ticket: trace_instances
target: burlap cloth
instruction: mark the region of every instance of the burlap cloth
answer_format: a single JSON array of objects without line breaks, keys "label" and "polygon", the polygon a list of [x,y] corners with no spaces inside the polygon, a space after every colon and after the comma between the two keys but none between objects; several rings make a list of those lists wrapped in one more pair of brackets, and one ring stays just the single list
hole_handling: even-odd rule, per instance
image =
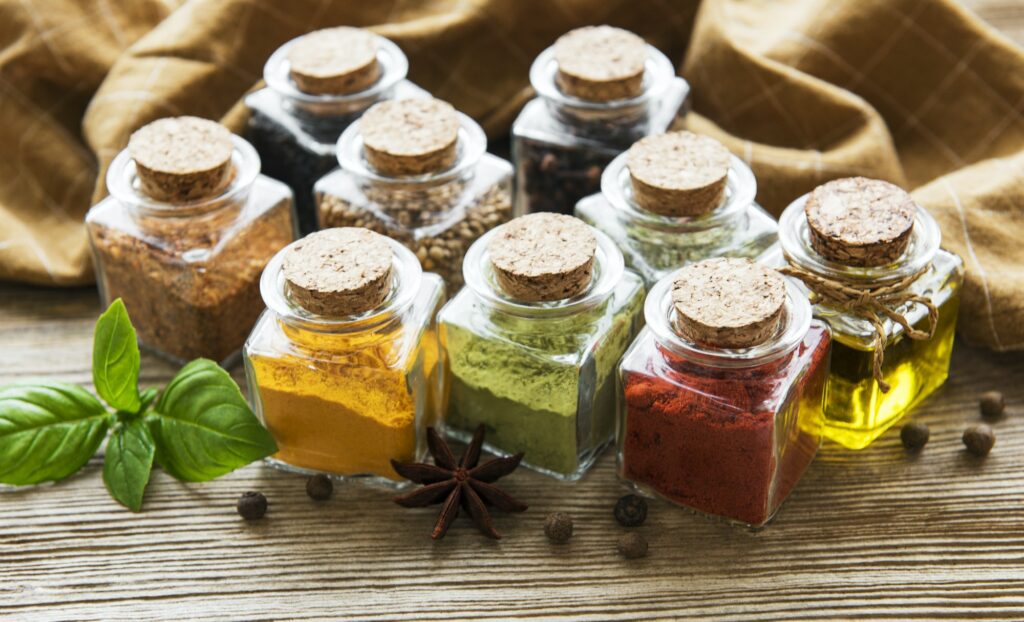
[{"label": "burlap cloth", "polygon": [[1024,349],[1024,52],[952,0],[704,0],[580,0],[426,0],[422,1],[228,0],[25,0],[0,4],[0,279],[64,285],[92,281],[83,217],[91,203],[105,194],[103,172],[134,128],[161,116],[188,114],[224,120],[237,131],[245,121],[240,97],[260,80],[264,60],[281,43],[311,29],[340,24],[366,26],[396,41],[410,58],[411,79],[480,120],[493,137],[505,133],[518,108],[530,95],[526,74],[533,57],[565,30],[586,23],[612,23],[639,33],[676,60],[695,91],[689,128],[717,136],[755,168],[761,202],[776,215],[792,199],[829,179],[853,174],[882,178],[904,186],[940,220],[946,247],[964,257],[968,271],[959,330],[969,339],[999,350]]}]

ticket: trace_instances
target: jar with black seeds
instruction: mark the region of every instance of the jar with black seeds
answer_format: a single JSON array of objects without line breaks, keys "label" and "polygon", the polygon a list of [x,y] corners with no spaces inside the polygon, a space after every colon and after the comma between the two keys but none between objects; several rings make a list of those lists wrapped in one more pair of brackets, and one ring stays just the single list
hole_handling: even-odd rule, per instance
[{"label": "jar with black seeds", "polygon": [[[436,99],[383,103],[381,109],[373,109],[343,133],[338,143],[339,168],[318,181],[315,188],[320,227],[363,227],[395,239],[413,251],[425,270],[439,274],[446,282],[448,295],[455,295],[464,284],[462,266],[466,251],[477,238],[513,217],[512,192],[512,166],[505,160],[486,152],[486,135],[477,123]],[[391,145],[368,146],[381,131],[390,134]],[[433,135],[416,137],[416,132],[429,132],[433,128]]]},{"label": "jar with black seeds", "polygon": [[246,96],[245,103],[251,112],[246,135],[261,156],[264,173],[289,185],[295,194],[299,226],[303,235],[316,229],[316,214],[313,188],[315,181],[337,166],[335,149],[339,135],[370,106],[381,100],[430,97],[428,92],[406,79],[409,62],[397,45],[385,38],[361,29],[341,27],[311,32],[288,42],[276,50],[264,67],[265,87]]},{"label": "jar with black seeds", "polygon": [[545,211],[571,214],[578,200],[600,191],[602,171],[616,156],[642,137],[666,131],[684,111],[689,89],[687,82],[676,75],[671,61],[661,52],[632,33],[607,26],[581,28],[566,34],[539,55],[531,67],[530,80],[538,96],[526,104],[512,127],[512,153],[517,175],[516,202],[519,213]]}]

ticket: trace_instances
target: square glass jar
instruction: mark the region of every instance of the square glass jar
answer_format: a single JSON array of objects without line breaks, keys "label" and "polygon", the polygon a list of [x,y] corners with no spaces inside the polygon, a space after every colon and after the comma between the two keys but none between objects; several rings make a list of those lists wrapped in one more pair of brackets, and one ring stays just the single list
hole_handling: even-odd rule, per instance
[{"label": "square glass jar", "polygon": [[[873,373],[873,360],[877,346],[875,329],[869,320],[823,302],[806,287],[800,286],[812,302],[814,315],[830,324],[833,334],[831,370],[826,390],[824,435],[847,448],[860,449],[870,444],[943,384],[948,376],[964,274],[963,262],[959,257],[940,248],[941,233],[935,220],[922,208],[917,208],[909,244],[903,255],[892,264],[876,267],[850,267],[828,260],[811,247],[805,208],[807,194],[787,207],[780,219],[778,246],[765,253],[759,261],[774,266],[791,265],[820,277],[881,286],[898,282],[911,275],[920,274],[904,291],[928,299],[938,311],[934,334],[930,339],[911,339],[900,324],[883,316],[882,323],[886,335],[881,373],[890,390],[883,392]],[[909,301],[895,310],[915,329],[928,331],[929,315],[927,306]]]},{"label": "square glass jar", "polygon": [[640,275],[648,288],[666,275],[687,264],[714,257],[739,257],[756,258],[773,245],[777,238],[777,222],[755,202],[756,180],[750,168],[736,156],[732,156],[726,179],[725,197],[720,205],[708,214],[694,217],[673,217],[658,215],[643,208],[635,201],[627,167],[627,154],[623,153],[615,158],[602,175],[602,193],[583,198],[576,204],[575,215],[606,234],[617,244],[624,256],[626,265]]},{"label": "square glass jar", "polygon": [[383,100],[430,97],[428,92],[406,79],[409,63],[400,48],[388,39],[374,34],[377,45],[377,58],[381,77],[368,89],[348,94],[313,94],[302,91],[290,76],[289,51],[302,37],[287,42],[273,53],[264,66],[265,87],[247,95],[244,101],[250,112],[246,135],[261,156],[265,174],[286,183],[294,192],[300,231],[305,234],[315,230],[317,225],[313,187],[316,181],[337,166],[336,145],[341,133],[373,104]]},{"label": "square glass jar", "polygon": [[353,479],[372,484],[396,487],[408,484],[391,467],[390,461],[409,462],[422,460],[426,453],[426,427],[441,427],[445,398],[444,385],[445,363],[440,350],[435,319],[445,294],[439,276],[423,272],[411,252],[390,239],[394,253],[390,291],[382,306],[357,316],[325,317],[305,310],[291,298],[281,269],[286,248],[270,262],[262,278],[262,292],[268,308],[245,344],[244,358],[251,403],[280,448],[267,462],[276,467],[304,474],[322,473],[337,479]]},{"label": "square glass jar", "polygon": [[466,115],[458,113],[459,125],[456,161],[450,167],[436,173],[413,176],[392,177],[376,171],[365,161],[360,124],[353,124],[338,141],[338,168],[318,181],[315,186],[320,228],[363,227],[399,241],[414,252],[424,268],[441,276],[451,296],[463,287],[463,260],[470,246],[484,233],[513,218],[512,191],[512,167],[506,160],[486,153],[486,137],[479,125]]},{"label": "square glass jar", "polygon": [[822,321],[812,320],[809,304],[794,284],[788,282],[783,321],[773,337],[763,344],[743,349],[718,349],[695,344],[676,334],[671,292],[674,275],[669,275],[653,287],[644,306],[647,324],[619,364],[617,447],[619,477],[643,494],[654,495],[709,516],[752,527],[764,526],[774,515],[812,461],[821,442],[822,406],[829,361],[830,331]]},{"label": "square glass jar", "polygon": [[583,100],[564,93],[556,83],[557,65],[553,46],[543,51],[531,66],[530,81],[538,96],[527,103],[512,125],[511,134],[512,161],[516,171],[516,206],[519,213],[545,211],[571,214],[578,200],[600,191],[602,170],[618,155],[644,136],[665,132],[685,110],[690,87],[684,79],[676,76],[672,62],[654,46],[648,45],[642,93],[632,98],[600,102]]},{"label": "square glass jar", "polygon": [[442,344],[450,366],[450,398],[447,418],[449,434],[467,440],[480,423],[486,427],[487,449],[501,456],[524,452],[524,466],[560,479],[576,479],[582,476],[614,436],[615,366],[639,327],[644,286],[638,276],[624,269],[621,255],[607,237],[595,231],[598,243],[594,277],[588,288],[578,296],[557,302],[527,303],[513,300],[501,292],[491,268],[488,247],[493,231],[480,238],[469,251],[464,267],[467,286],[443,308],[439,317]]},{"label": "square glass jar", "polygon": [[101,298],[105,305],[121,297],[130,315],[142,346],[179,365],[203,356],[227,366],[235,360],[248,334],[264,307],[259,290],[260,275],[271,257],[295,238],[292,194],[288,186],[260,174],[260,158],[245,140],[233,135],[234,147],[231,159],[235,174],[230,184],[216,196],[185,203],[170,203],[155,200],[142,193],[135,166],[126,148],[116,156],[107,173],[108,196],[89,210],[86,220]]}]

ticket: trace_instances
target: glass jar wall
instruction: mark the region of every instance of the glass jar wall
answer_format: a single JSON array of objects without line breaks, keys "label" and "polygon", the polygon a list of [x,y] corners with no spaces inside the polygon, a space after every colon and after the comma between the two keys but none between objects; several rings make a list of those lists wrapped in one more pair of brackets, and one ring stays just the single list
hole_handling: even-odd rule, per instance
[{"label": "glass jar wall", "polygon": [[647,45],[641,89],[635,96],[605,101],[594,101],[567,94],[558,83],[559,68],[554,46],[547,48],[535,59],[530,71],[530,81],[538,96],[528,102],[513,124],[511,132],[512,157],[516,172],[516,200],[519,213],[547,211],[569,214],[580,199],[600,191],[602,171],[616,156],[643,136],[665,132],[681,113],[689,91],[687,82],[676,75],[671,61],[655,47]]},{"label": "glass jar wall", "polygon": [[287,248],[271,261],[262,277],[262,292],[268,308],[246,342],[244,358],[251,399],[257,414],[280,447],[270,461],[276,467],[303,473],[317,473],[391,486],[404,482],[393,470],[389,461],[414,462],[425,458],[427,426],[441,427],[444,404],[444,364],[438,345],[435,316],[444,297],[442,281],[435,274],[423,273],[413,254],[395,241],[387,240],[393,251],[392,268],[383,302],[368,311],[348,316],[334,317],[308,311],[298,303],[289,289],[281,267]]},{"label": "glass jar wall", "polygon": [[448,413],[449,432],[466,439],[479,424],[485,425],[489,450],[504,455],[525,452],[524,465],[563,480],[580,478],[613,437],[615,365],[635,334],[642,304],[643,286],[638,276],[624,269],[621,255],[607,236],[596,232],[598,243],[593,279],[583,292],[568,299],[546,302],[521,302],[501,291],[490,263],[488,245],[496,230],[476,241],[466,258],[464,268],[467,286],[443,308],[439,318],[442,342],[451,366],[450,403]]},{"label": "glass jar wall", "polygon": [[624,153],[615,158],[602,174],[601,193],[586,197],[576,204],[576,216],[607,234],[622,251],[627,265],[641,276],[648,287],[683,265],[712,257],[757,257],[775,243],[777,227],[776,221],[755,202],[756,180],[750,168],[737,157],[731,156],[726,182],[725,196],[715,209],[701,216],[663,216],[643,208],[635,200],[626,162],[628,154]]},{"label": "glass jar wall", "polygon": [[668,275],[653,287],[644,306],[647,324],[619,365],[619,414],[617,434],[619,476],[642,493],[651,494],[708,515],[750,526],[760,526],[769,521],[804,473],[820,445],[823,394],[828,371],[829,331],[825,323],[812,319],[808,302],[793,284],[788,284],[782,323],[766,342],[747,348],[718,348],[698,344],[676,333],[677,317],[670,298],[674,275]]},{"label": "glass jar wall", "polygon": [[[827,437],[849,448],[859,449],[867,446],[944,383],[948,375],[963,280],[963,262],[959,257],[940,248],[941,236],[937,223],[923,208],[917,207],[907,249],[896,261],[876,267],[854,267],[826,258],[812,247],[805,210],[808,194],[792,203],[781,216],[779,234],[780,247],[766,254],[762,261],[778,266],[789,265],[826,279],[848,282],[861,287],[885,287],[920,273],[904,290],[906,294],[921,296],[933,304],[938,313],[933,335],[927,339],[910,339],[900,324],[883,316],[881,322],[886,337],[883,344],[878,344],[874,325],[866,318],[833,306],[805,288],[813,303],[814,314],[830,324],[834,336],[831,369],[826,395],[824,432]],[[926,305],[908,301],[895,309],[915,330],[928,331],[929,313]],[[875,349],[883,348],[881,379],[890,389],[885,392],[873,373]]]},{"label": "glass jar wall", "polygon": [[507,161],[486,152],[486,137],[480,126],[467,116],[457,112],[459,125],[455,159],[450,166],[417,175],[390,175],[377,170],[364,158],[364,142],[360,124],[353,124],[338,140],[338,169],[325,176],[316,183],[319,223],[322,228],[346,226],[364,227],[398,240],[413,251],[425,269],[439,274],[445,281],[451,296],[463,287],[463,259],[471,244],[486,232],[512,218],[512,167]]},{"label": "glass jar wall", "polygon": [[283,184],[260,174],[260,160],[252,146],[234,135],[230,164],[233,177],[228,185],[203,198],[178,202],[153,199],[144,192],[134,160],[126,149],[114,158],[107,175],[109,195],[90,210],[86,219],[102,299],[106,305],[116,298],[122,298],[137,330],[140,342],[148,349],[179,364],[202,356],[228,365],[234,359],[264,307],[259,294],[259,278],[264,267],[275,253],[294,239],[292,192]]},{"label": "glass jar wall", "polygon": [[408,61],[399,47],[384,37],[372,35],[376,43],[379,77],[370,85],[354,92],[334,93],[313,93],[302,90],[291,75],[289,55],[293,48],[310,35],[304,35],[283,45],[272,54],[264,68],[265,87],[247,95],[244,101],[251,112],[247,136],[262,157],[266,174],[289,185],[295,194],[301,233],[313,231],[317,224],[313,187],[315,182],[337,166],[336,144],[343,131],[374,103],[388,99],[427,98],[430,94],[407,79]]}]

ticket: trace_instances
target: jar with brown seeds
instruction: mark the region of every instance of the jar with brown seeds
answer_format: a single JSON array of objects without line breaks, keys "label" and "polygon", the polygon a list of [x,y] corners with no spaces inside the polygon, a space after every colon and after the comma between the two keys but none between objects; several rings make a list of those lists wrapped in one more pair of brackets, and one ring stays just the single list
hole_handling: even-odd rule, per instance
[{"label": "jar with brown seeds", "polygon": [[[382,164],[387,170],[377,169],[366,157],[362,121],[345,132],[338,143],[339,168],[316,182],[316,195],[320,228],[363,227],[395,239],[413,251],[425,270],[436,273],[445,281],[449,297],[463,287],[462,263],[467,249],[481,235],[512,218],[512,166],[506,161],[485,152],[486,138],[481,128],[471,118],[453,111],[457,124],[452,160],[437,156],[445,141],[428,135],[416,144],[384,146],[402,154],[406,160],[384,160]],[[420,111],[427,115],[426,123],[433,123],[433,110]],[[446,130],[439,122],[438,134]],[[418,149],[422,162],[414,159]]]}]

